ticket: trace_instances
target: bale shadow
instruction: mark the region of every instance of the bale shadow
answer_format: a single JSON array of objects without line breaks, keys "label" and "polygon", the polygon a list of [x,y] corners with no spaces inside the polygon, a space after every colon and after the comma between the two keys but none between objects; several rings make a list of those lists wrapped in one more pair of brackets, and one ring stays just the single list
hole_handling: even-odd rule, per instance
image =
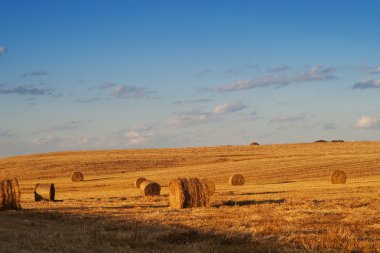
[{"label": "bale shadow", "polygon": [[276,200],[270,199],[266,200],[258,200],[260,201],[254,200],[249,200],[235,201],[231,200],[225,201],[224,202],[213,205],[213,207],[230,206],[247,206],[252,205],[271,204],[281,204],[286,202],[286,200],[284,199],[278,199]]},{"label": "bale shadow", "polygon": [[98,181],[111,179],[120,178],[118,177],[105,177],[103,178],[88,179],[84,179],[83,182],[87,182]]},{"label": "bale shadow", "polygon": [[260,195],[273,194],[284,193],[287,191],[267,191],[265,192],[256,192],[240,193],[235,195],[239,195],[244,196],[249,195]]},{"label": "bale shadow", "polygon": [[[212,252],[225,253],[252,252],[281,252],[283,246],[279,241],[271,239],[270,241],[263,238],[253,238],[251,234],[246,233],[209,230],[198,227],[196,223],[192,225],[176,224],[165,225],[155,221],[146,222],[126,215],[122,217],[103,216],[95,213],[68,213],[61,210],[51,210],[26,209],[16,212],[1,212],[0,219],[2,223],[2,242],[0,246],[0,252],[26,252],[30,253],[47,252],[73,253],[73,242],[75,242],[75,252],[85,253],[90,252],[104,253],[109,252],[163,252],[167,253],[186,252],[197,252],[201,253]],[[53,239],[50,235],[59,235],[59,240]],[[22,242],[18,239],[22,237]]]}]

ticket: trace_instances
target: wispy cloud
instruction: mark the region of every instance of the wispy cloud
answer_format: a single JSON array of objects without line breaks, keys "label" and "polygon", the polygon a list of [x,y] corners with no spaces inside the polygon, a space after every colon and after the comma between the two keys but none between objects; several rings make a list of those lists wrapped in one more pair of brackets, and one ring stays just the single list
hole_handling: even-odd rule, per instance
[{"label": "wispy cloud", "polygon": [[360,90],[369,89],[380,88],[380,79],[375,79],[371,80],[367,80],[355,83],[353,87],[353,89],[362,89]]},{"label": "wispy cloud", "polygon": [[0,138],[12,138],[16,136],[9,131],[11,130],[0,130]]},{"label": "wispy cloud", "polygon": [[372,74],[380,74],[380,66],[373,67],[367,66],[362,66],[360,67],[356,67],[356,69],[358,69],[365,72],[365,73]]},{"label": "wispy cloud", "polygon": [[211,71],[210,69],[205,69],[207,70],[203,70],[195,74],[194,73],[194,77],[199,77],[204,76],[212,72]]},{"label": "wispy cloud", "polygon": [[241,70],[238,69],[234,67],[231,67],[227,69],[224,71],[225,74],[230,75],[237,75],[241,74]]},{"label": "wispy cloud", "polygon": [[124,99],[141,98],[146,97],[151,94],[156,93],[155,91],[147,90],[147,89],[143,87],[139,87],[132,85],[121,85],[111,82],[107,82],[98,86],[99,89],[103,89],[110,90],[109,97],[112,98]]},{"label": "wispy cloud", "polygon": [[288,129],[296,127],[301,127],[299,123],[303,123],[306,118],[306,115],[302,115],[296,116],[287,115],[283,114],[284,115],[280,115],[276,116],[269,120],[268,124],[276,124],[278,125],[277,129]]},{"label": "wispy cloud", "polygon": [[53,132],[70,130],[79,128],[84,122],[80,121],[77,121],[74,120],[58,125],[47,128],[42,129],[36,132],[34,132],[34,134],[45,133],[49,133]]},{"label": "wispy cloud", "polygon": [[174,114],[171,118],[168,119],[167,124],[170,126],[175,126],[180,127],[196,125],[202,123],[206,123],[212,120],[217,118],[219,116],[236,112],[244,109],[248,106],[239,102],[227,102],[220,105],[215,106],[213,110],[211,111],[194,110],[190,110]]},{"label": "wispy cloud", "polygon": [[356,128],[367,129],[379,129],[380,127],[380,115],[373,116],[363,115],[357,119],[355,126]]},{"label": "wispy cloud", "polygon": [[54,95],[49,87],[45,87],[41,88],[42,87],[37,87],[30,85],[22,85],[20,86],[14,86],[8,87],[0,86],[0,94],[4,94],[2,95],[9,94],[28,95],[46,95],[46,94],[50,95]]},{"label": "wispy cloud", "polygon": [[282,86],[289,85],[295,83],[329,80],[336,79],[335,73],[337,69],[330,67],[325,67],[318,65],[306,71],[296,74],[292,76],[267,76],[249,80],[238,81],[231,84],[224,85],[217,88],[217,91],[222,92],[230,92],[239,90],[243,90],[262,87],[277,86]]},{"label": "wispy cloud", "polygon": [[177,126],[177,127],[193,125],[195,124],[207,122],[210,118],[211,114],[207,112],[203,112],[196,110],[197,111],[188,110],[190,111],[180,112],[182,113],[177,113],[170,118],[168,119],[167,124],[170,126]]},{"label": "wispy cloud", "polygon": [[213,111],[215,115],[216,114],[224,114],[236,112],[246,108],[247,107],[246,105],[239,102],[228,102],[221,105],[216,106]]},{"label": "wispy cloud", "polygon": [[286,65],[277,65],[279,66],[275,66],[268,69],[267,72],[272,73],[280,72],[290,69],[290,66]]},{"label": "wispy cloud", "polygon": [[202,103],[206,103],[211,101],[211,99],[195,99],[193,100],[180,100],[173,102],[173,104],[178,105],[182,104],[186,104],[190,103],[193,104]]},{"label": "wispy cloud", "polygon": [[99,97],[93,97],[95,98],[83,99],[77,100],[78,103],[82,103],[86,104],[95,102],[101,100],[101,98]]},{"label": "wispy cloud", "polygon": [[0,46],[0,56],[4,55],[4,54],[8,51],[7,48]]},{"label": "wispy cloud", "polygon": [[106,89],[111,88],[117,86],[117,84],[115,83],[110,82],[106,82],[101,84],[97,87],[101,89]]},{"label": "wispy cloud", "polygon": [[30,77],[43,76],[49,74],[45,71],[41,70],[38,70],[36,71],[25,73],[21,76],[23,77]]}]

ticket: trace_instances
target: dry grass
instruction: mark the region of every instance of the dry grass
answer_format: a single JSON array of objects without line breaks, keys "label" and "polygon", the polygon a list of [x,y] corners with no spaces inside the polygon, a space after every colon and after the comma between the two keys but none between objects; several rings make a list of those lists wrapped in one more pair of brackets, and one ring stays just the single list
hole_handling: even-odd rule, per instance
[{"label": "dry grass", "polygon": [[[2,226],[0,233],[0,252],[186,252],[380,252],[380,169],[379,142],[332,143],[328,142],[306,144],[216,147],[176,149],[79,152],[52,153],[0,159],[0,178],[18,177],[20,185],[22,211],[0,211],[0,222]],[[205,177],[215,182],[217,189],[208,208],[173,210],[169,209],[169,194],[168,183],[175,177]],[[37,182],[46,183],[55,182],[57,202],[35,203],[33,194],[34,186]],[[160,196],[144,198],[133,184],[135,179],[141,176],[153,179],[162,186]],[[228,177],[237,170],[245,176],[245,185],[236,188],[227,184]],[[332,172],[339,169],[346,172],[349,178],[346,184],[331,184],[330,177]],[[79,184],[73,183],[70,178],[71,171],[80,171],[86,174],[86,180]]]}]

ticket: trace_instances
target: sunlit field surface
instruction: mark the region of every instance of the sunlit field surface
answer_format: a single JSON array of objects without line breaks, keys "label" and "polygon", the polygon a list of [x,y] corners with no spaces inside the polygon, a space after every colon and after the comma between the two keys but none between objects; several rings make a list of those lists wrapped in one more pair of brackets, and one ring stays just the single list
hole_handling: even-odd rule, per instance
[{"label": "sunlit field surface", "polygon": [[[0,178],[18,177],[20,183],[22,211],[0,211],[0,252],[223,252],[380,252],[380,142],[346,142],[342,143],[317,143],[253,146],[232,146],[189,148],[99,151],[51,153],[0,159]],[[168,184],[174,177],[190,177],[209,178],[216,183],[216,192],[212,199],[210,208],[170,210]],[[141,176],[157,182],[162,186],[160,197],[144,197],[133,185],[134,180]],[[33,190],[36,183],[55,183],[57,202],[34,202]],[[343,185],[332,185],[329,177],[336,168],[347,172],[347,183]],[[245,186],[228,186],[228,177],[236,172],[245,176]],[[81,171],[86,179],[81,182],[72,182],[70,176],[75,171]]]}]

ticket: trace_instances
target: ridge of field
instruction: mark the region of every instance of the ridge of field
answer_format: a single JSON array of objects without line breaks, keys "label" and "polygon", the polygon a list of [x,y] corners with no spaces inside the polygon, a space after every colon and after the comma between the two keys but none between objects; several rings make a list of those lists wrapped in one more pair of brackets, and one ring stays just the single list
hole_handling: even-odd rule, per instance
[{"label": "ridge of field", "polygon": [[[5,158],[0,159],[0,178],[16,177],[20,180],[22,212],[0,212],[0,221],[3,225],[0,235],[0,252],[193,252],[380,252],[380,142],[354,142],[334,143],[328,142],[250,146],[230,146],[160,149],[58,152]],[[216,192],[212,199],[210,208],[170,210],[168,184],[173,177],[207,177],[216,183]],[[55,184],[57,202],[38,203],[33,200],[33,190],[36,183],[51,183]],[[145,177],[162,185],[161,197],[143,197],[139,190],[132,185],[136,177]],[[330,174],[337,169],[347,172],[347,183],[343,185],[331,185]],[[228,185],[228,177],[234,173],[244,174],[246,185],[235,187]],[[71,182],[70,175],[75,171],[83,172],[85,179],[82,183]],[[23,238],[22,244],[11,238]]]}]

